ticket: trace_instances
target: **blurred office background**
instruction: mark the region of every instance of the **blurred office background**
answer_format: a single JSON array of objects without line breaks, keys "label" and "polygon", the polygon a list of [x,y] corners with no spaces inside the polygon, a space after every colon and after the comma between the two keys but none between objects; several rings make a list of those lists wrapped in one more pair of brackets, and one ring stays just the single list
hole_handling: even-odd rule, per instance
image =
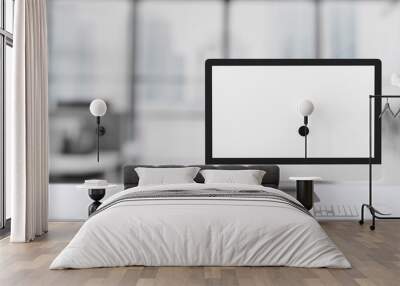
[{"label": "blurred office background", "polygon": [[[380,58],[383,62],[383,91],[392,91],[388,83],[391,72],[400,72],[400,2],[390,0],[185,0],[48,0],[49,51],[50,161],[50,182],[80,182],[86,178],[102,177],[115,182],[120,181],[122,164],[129,163],[165,164],[204,163],[204,60],[209,58]],[[96,162],[96,147],[95,120],[89,113],[89,103],[96,98],[101,98],[107,101],[109,109],[103,121],[108,133],[101,139],[101,163]]]}]

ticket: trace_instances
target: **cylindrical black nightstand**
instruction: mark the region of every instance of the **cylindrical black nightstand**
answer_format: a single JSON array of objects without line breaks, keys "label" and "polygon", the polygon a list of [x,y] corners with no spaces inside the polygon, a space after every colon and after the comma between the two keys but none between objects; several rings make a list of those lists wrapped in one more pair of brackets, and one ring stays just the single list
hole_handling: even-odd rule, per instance
[{"label": "cylindrical black nightstand", "polygon": [[318,180],[322,180],[321,179],[320,177],[291,177],[288,179],[295,181],[296,181],[296,199],[301,203],[302,203],[305,208],[309,210],[313,208],[313,197],[314,181]]},{"label": "cylindrical black nightstand", "polygon": [[93,203],[89,205],[88,209],[88,213],[89,217],[93,212],[95,212],[97,209],[101,204],[100,200],[105,196],[106,189],[88,189],[88,193],[90,198],[94,201]]},{"label": "cylindrical black nightstand", "polygon": [[86,184],[76,186],[80,189],[88,190],[88,194],[89,196],[93,201],[93,203],[88,206],[88,215],[90,216],[91,214],[97,210],[97,209],[101,204],[100,200],[104,198],[107,189],[113,188],[118,186],[114,184],[110,184],[102,186],[97,186]]}]

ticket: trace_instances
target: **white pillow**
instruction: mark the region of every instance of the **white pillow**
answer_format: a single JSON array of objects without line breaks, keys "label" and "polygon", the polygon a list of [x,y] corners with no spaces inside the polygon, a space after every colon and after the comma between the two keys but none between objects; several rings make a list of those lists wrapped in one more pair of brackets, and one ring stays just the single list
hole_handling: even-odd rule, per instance
[{"label": "white pillow", "polygon": [[139,186],[152,185],[178,184],[190,183],[194,183],[194,179],[201,168],[195,167],[191,167],[169,168],[156,168],[136,167],[135,170],[139,177]]},{"label": "white pillow", "polygon": [[261,185],[264,176],[266,172],[261,170],[219,170],[207,169],[200,172],[204,178],[206,183],[229,183],[240,184],[257,185]]}]

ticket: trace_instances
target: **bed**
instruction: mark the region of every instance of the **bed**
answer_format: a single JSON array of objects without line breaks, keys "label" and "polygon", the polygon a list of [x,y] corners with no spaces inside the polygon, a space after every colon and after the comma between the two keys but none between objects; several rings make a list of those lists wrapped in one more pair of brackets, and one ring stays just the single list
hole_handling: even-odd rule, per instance
[{"label": "bed", "polygon": [[201,174],[196,174],[195,183],[144,186],[138,186],[139,178],[135,170],[137,165],[124,166],[124,182],[125,190],[116,194],[104,201],[97,211],[86,221],[72,240],[50,265],[50,269],[113,267],[134,265],[155,266],[277,266],[351,268],[350,264],[343,254],[330,239],[311,214],[297,201],[289,195],[279,190],[279,168],[275,166],[228,166],[202,165],[197,167],[204,169],[228,169],[237,170],[256,169],[265,171],[261,185],[227,184],[205,184]]}]

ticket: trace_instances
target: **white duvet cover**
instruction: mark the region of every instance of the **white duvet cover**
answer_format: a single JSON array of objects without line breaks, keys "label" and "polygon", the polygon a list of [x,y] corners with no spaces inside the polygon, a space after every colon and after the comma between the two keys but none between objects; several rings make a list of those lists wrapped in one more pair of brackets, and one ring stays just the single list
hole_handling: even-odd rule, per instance
[{"label": "white duvet cover", "polygon": [[[49,269],[107,267],[135,265],[158,266],[279,266],[349,268],[350,264],[313,217],[288,204],[256,199],[212,198],[187,197],[182,199],[172,198],[157,198],[119,202],[104,209],[87,220],[69,244],[51,264]],[[178,190],[202,190],[206,187],[229,191],[250,190],[261,190],[275,193],[295,201],[292,197],[278,190],[261,186],[230,184],[193,184],[136,187],[120,192],[103,202],[103,206],[131,192]]]}]

